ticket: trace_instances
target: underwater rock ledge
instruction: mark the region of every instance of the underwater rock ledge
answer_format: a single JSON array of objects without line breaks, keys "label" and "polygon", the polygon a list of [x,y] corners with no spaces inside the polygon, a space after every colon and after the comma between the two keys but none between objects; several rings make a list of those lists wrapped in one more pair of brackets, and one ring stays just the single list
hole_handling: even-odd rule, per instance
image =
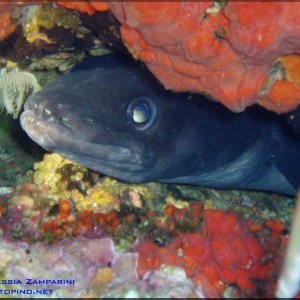
[{"label": "underwater rock ledge", "polygon": [[[219,2],[215,1],[195,2],[129,2],[68,2],[58,1],[57,3],[71,9],[80,11],[92,16],[97,11],[106,11],[111,10],[121,25],[121,36],[124,44],[132,55],[137,59],[142,60],[167,89],[203,93],[220,102],[231,110],[237,112],[241,112],[247,107],[256,103],[261,105],[268,109],[279,113],[283,113],[294,110],[300,103],[300,82],[299,78],[300,50],[299,38],[300,30],[299,16],[300,12],[300,3],[291,1],[281,2]],[[0,4],[0,20],[2,27],[0,34],[2,42],[13,32],[20,21],[11,21],[16,4]],[[111,35],[113,43],[118,43],[116,38],[119,34],[116,26],[108,27],[102,32],[107,36]],[[36,31],[30,34],[33,39],[43,39],[43,35]],[[23,1],[17,3],[25,5],[30,1]],[[48,26],[48,22],[38,25],[42,27]],[[99,28],[103,25],[100,21]],[[48,37],[44,36],[45,42]]]}]

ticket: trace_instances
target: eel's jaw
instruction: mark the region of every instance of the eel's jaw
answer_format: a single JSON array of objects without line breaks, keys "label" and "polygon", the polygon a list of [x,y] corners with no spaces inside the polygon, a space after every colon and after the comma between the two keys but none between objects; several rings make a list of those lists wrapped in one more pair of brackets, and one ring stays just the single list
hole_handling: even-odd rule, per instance
[{"label": "eel's jaw", "polygon": [[[141,158],[138,154],[126,147],[92,143],[85,140],[81,140],[71,129],[64,126],[57,121],[50,120],[45,120],[39,117],[31,110],[25,110],[22,114],[20,120],[22,128],[26,131],[30,138],[47,150],[59,153],[67,158],[91,169],[105,174],[128,181],[127,177],[136,172],[138,173],[144,169]],[[139,179],[135,180],[133,177],[132,181],[139,181]]]}]

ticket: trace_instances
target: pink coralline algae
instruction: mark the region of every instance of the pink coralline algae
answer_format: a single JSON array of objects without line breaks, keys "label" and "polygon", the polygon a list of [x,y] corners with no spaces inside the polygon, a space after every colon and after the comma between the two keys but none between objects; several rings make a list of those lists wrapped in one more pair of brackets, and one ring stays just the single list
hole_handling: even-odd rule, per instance
[{"label": "pink coralline algae", "polygon": [[[28,277],[34,282],[34,280],[46,280],[53,279],[68,280],[74,282],[70,284],[32,284],[29,288],[34,289],[48,288],[48,290],[52,289],[52,295],[59,296],[62,291],[65,296],[76,297],[96,297],[101,291],[104,294],[109,292],[109,283],[113,285],[122,283],[127,284],[134,284],[138,279],[135,269],[137,256],[133,253],[120,254],[116,252],[113,241],[108,238],[90,240],[82,238],[62,241],[56,245],[49,246],[44,243],[37,243],[30,246],[25,243],[8,243],[0,242],[1,250],[0,256],[1,260],[0,266],[5,268],[5,278],[18,278],[23,283],[18,288],[25,288]],[[118,283],[113,281],[118,279]]]},{"label": "pink coralline algae", "polygon": [[189,298],[195,296],[203,298],[202,288],[183,276],[176,276],[163,271],[150,272],[145,280],[140,280],[137,275],[137,254],[130,252],[121,254],[116,252],[113,241],[108,238],[90,240],[82,238],[64,240],[55,245],[48,245],[44,243],[37,243],[30,246],[26,243],[8,243],[0,241],[0,267],[4,270],[4,275],[0,281],[0,285],[5,285],[9,278],[12,282],[8,294],[13,297],[19,297],[20,290],[25,291],[29,289],[31,294],[37,295],[39,291],[46,291],[43,293],[46,297],[63,298],[143,298],[175,297],[184,296]]}]

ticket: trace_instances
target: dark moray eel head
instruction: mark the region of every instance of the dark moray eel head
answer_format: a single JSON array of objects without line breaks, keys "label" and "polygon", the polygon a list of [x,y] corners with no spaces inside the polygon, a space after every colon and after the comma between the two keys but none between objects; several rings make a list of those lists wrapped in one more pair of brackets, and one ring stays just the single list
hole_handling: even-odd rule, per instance
[{"label": "dark moray eel head", "polygon": [[[23,128],[34,141],[49,151],[56,152],[89,168],[114,177],[131,182],[136,182],[164,178],[171,168],[174,168],[174,156],[178,155],[183,156],[184,150],[180,148],[180,144],[184,145],[186,138],[183,124],[187,113],[182,101],[187,95],[177,95],[166,91],[145,68],[126,58],[115,55],[110,55],[98,58],[90,58],[59,79],[28,99],[25,105],[25,110],[21,117],[21,124]],[[177,100],[181,103],[178,107]]]}]

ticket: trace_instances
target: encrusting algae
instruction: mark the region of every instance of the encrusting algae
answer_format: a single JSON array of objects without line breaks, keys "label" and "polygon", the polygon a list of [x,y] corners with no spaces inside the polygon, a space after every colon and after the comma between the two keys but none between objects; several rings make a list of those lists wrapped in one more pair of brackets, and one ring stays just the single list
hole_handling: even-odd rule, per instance
[{"label": "encrusting algae", "polygon": [[33,43],[37,40],[41,40],[47,43],[52,43],[51,40],[47,36],[47,35],[41,32],[41,28],[49,30],[56,26],[66,28],[70,28],[77,32],[84,30],[80,26],[80,20],[78,14],[74,13],[72,14],[66,9],[62,8],[58,8],[51,5],[29,5],[31,6],[26,6],[22,9],[21,14],[18,18],[22,26],[24,35],[29,43]]},{"label": "encrusting algae", "polygon": [[[74,185],[79,182],[83,179],[84,173],[86,173],[87,169],[83,167],[78,166],[74,164],[70,161],[64,158],[57,154],[53,153],[51,154],[46,154],[44,160],[34,165],[34,170],[33,177],[34,183],[42,189],[47,189],[49,195],[53,196],[56,201],[60,198],[70,198],[71,193],[68,187],[71,181]],[[68,179],[69,181],[65,180]]]},{"label": "encrusting algae", "polygon": [[104,177],[101,181],[98,181],[99,177],[97,173],[91,172],[86,168],[78,165],[64,158],[57,154],[54,153],[50,154],[46,154],[44,160],[35,164],[34,167],[35,172],[32,172],[34,184],[42,189],[47,191],[47,196],[57,203],[61,199],[71,199],[78,211],[91,210],[95,212],[108,212],[114,209],[118,210],[121,204],[115,199],[122,197],[133,198],[136,193],[140,194],[145,201],[152,201],[155,197],[149,189],[140,185],[129,185],[108,177]]}]

